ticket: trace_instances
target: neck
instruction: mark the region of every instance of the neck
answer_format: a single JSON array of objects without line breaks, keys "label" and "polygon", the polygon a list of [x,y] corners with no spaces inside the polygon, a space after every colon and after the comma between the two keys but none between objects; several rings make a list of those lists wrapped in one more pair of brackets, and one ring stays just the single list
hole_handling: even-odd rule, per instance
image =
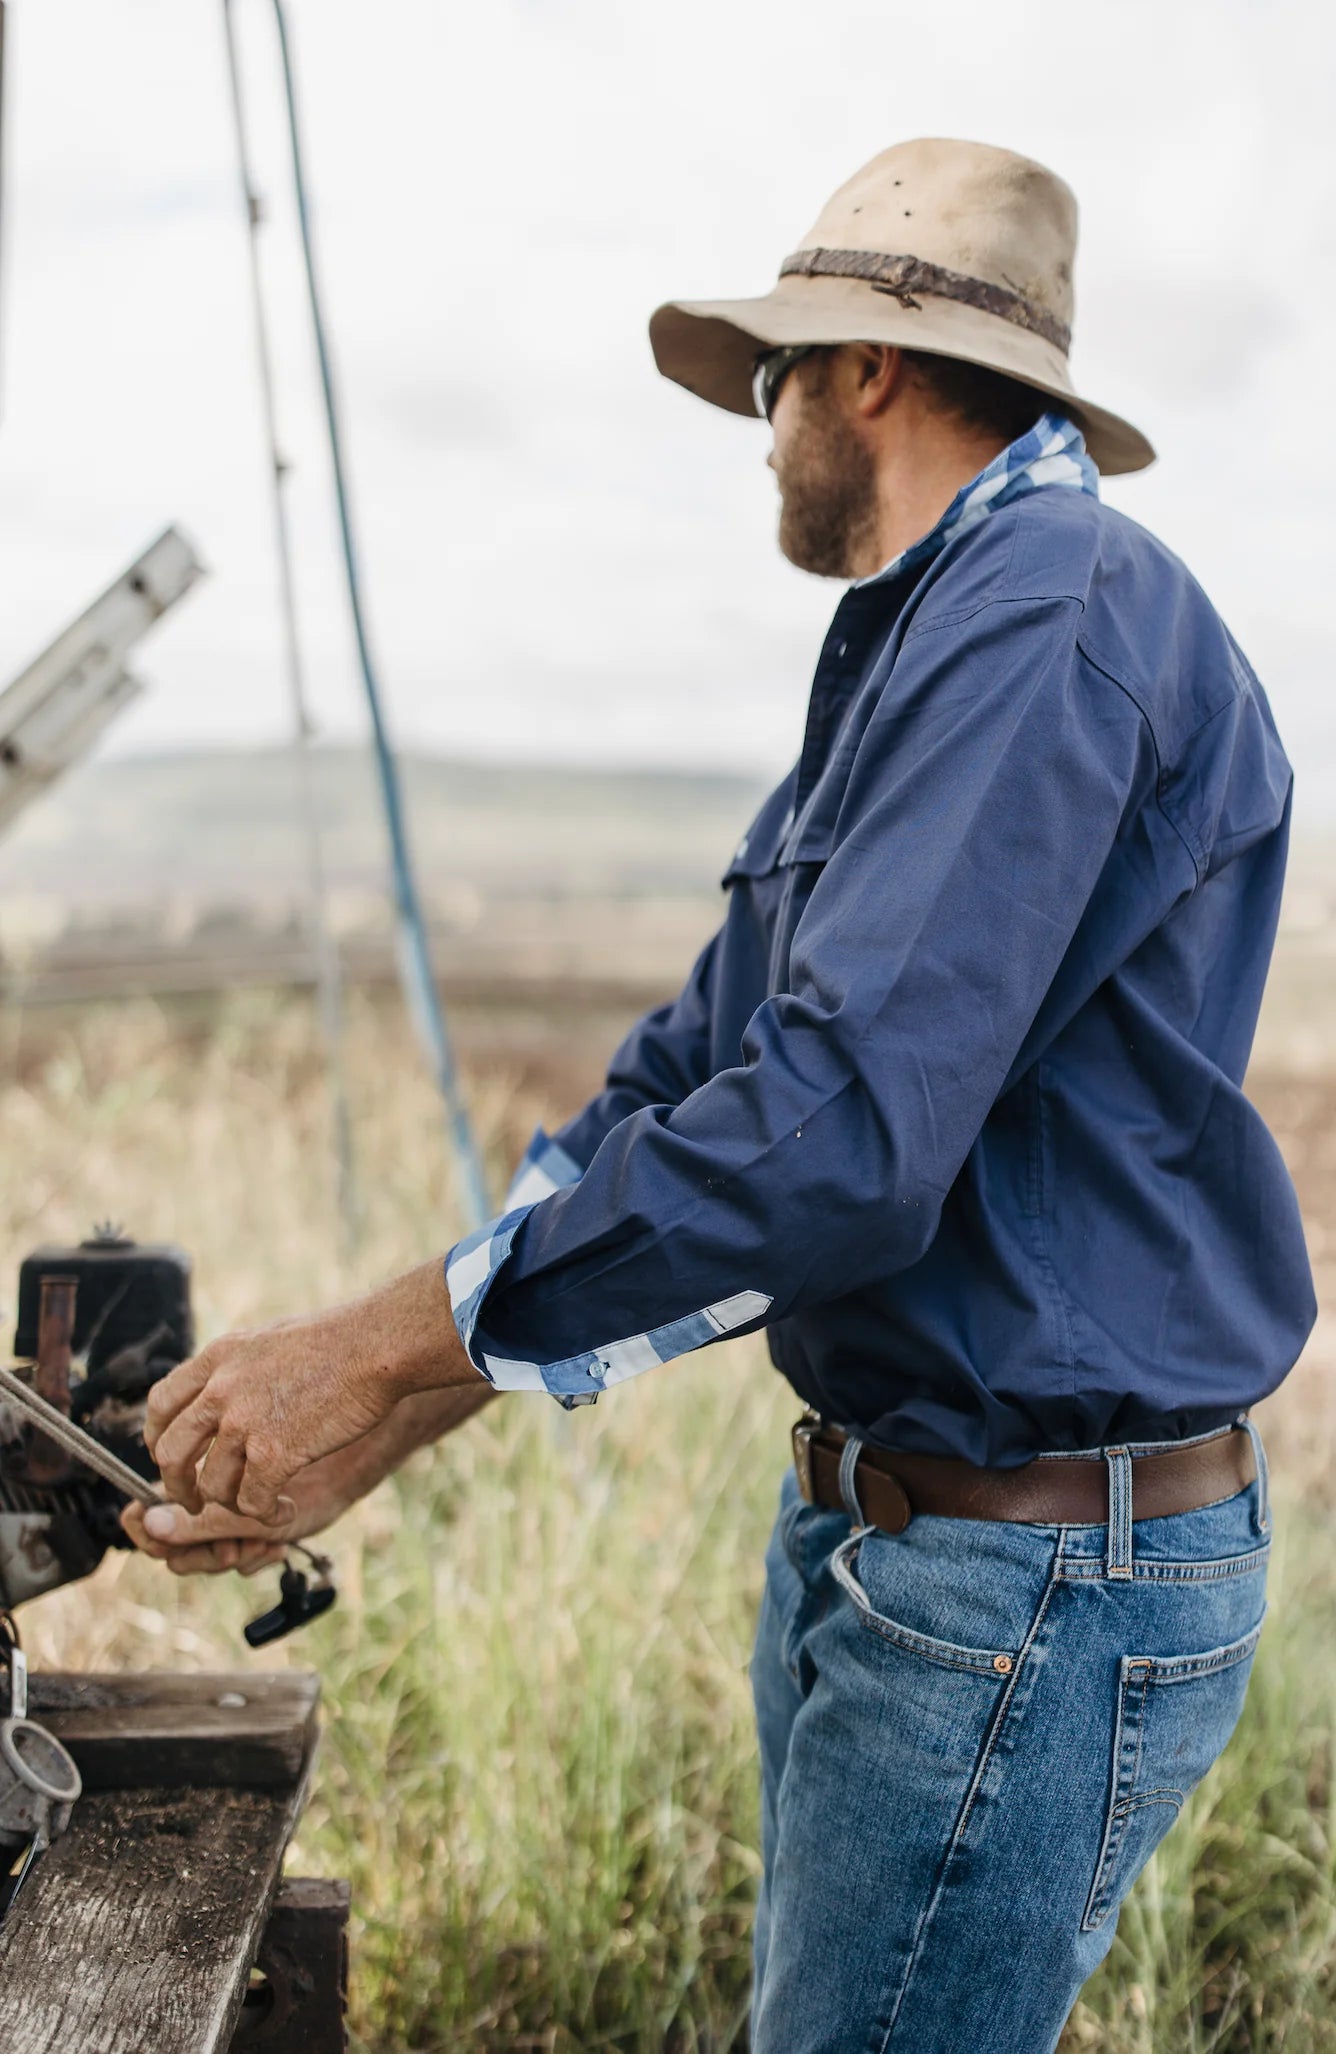
[{"label": "neck", "polygon": [[894,437],[888,436],[878,451],[876,517],[859,539],[849,573],[856,578],[872,576],[935,526],[961,489],[979,474],[1007,445],[994,434],[947,422],[940,415],[924,413],[914,420],[897,422]]}]

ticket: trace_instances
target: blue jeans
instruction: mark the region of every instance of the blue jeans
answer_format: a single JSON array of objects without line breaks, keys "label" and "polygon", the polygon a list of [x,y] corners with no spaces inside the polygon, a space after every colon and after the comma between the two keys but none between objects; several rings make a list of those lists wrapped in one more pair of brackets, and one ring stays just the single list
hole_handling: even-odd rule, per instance
[{"label": "blue jeans", "polygon": [[790,1470],[772,1538],[752,1673],[762,1768],[763,1882],[756,1916],[752,2054],[975,2054],[1050,2054],[1082,1985],[1111,1946],[1120,1904],[1184,1801],[1227,1743],[1242,1705],[1263,1616],[1270,1527],[1264,1455],[1252,1425],[1259,1475],[1242,1493],[1191,1512],[1135,1522],[1127,1453],[1107,1450],[1111,1516],[1107,1524],[1050,1526],[917,1515],[897,1537],[802,1501]]}]

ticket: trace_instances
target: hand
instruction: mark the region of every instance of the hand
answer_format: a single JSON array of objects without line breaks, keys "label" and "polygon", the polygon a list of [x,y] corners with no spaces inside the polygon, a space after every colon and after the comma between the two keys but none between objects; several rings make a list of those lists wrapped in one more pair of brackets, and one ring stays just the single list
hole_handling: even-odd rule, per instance
[{"label": "hand", "polygon": [[358,1451],[350,1448],[313,1465],[294,1480],[280,1507],[285,1515],[278,1525],[265,1525],[212,1503],[194,1514],[177,1505],[151,1505],[132,1500],[121,1512],[121,1525],[136,1547],[151,1557],[165,1561],[175,1575],[216,1574],[234,1570],[246,1576],[283,1559],[287,1544],[320,1533],[337,1519],[373,1481],[379,1480],[380,1463],[350,1460]]},{"label": "hand", "polygon": [[[279,1532],[290,1515],[281,1498],[298,1474],[381,1428],[404,1398],[462,1384],[488,1391],[458,1339],[440,1265],[429,1263],[355,1303],[321,1314],[223,1338],[171,1372],[149,1394],[145,1438],[170,1498],[196,1515],[212,1504]],[[234,1539],[259,1539],[253,1531]]]},{"label": "hand", "polygon": [[147,1505],[134,1500],[122,1509],[121,1525],[136,1547],[180,1575],[236,1572],[247,1576],[283,1558],[286,1543],[322,1533],[349,1507],[388,1476],[411,1452],[453,1430],[498,1394],[480,1378],[474,1387],[440,1389],[406,1398],[382,1426],[349,1447],[312,1465],[293,1479],[281,1506],[285,1516],[278,1526],[264,1524],[213,1504],[194,1514],[177,1505]]}]

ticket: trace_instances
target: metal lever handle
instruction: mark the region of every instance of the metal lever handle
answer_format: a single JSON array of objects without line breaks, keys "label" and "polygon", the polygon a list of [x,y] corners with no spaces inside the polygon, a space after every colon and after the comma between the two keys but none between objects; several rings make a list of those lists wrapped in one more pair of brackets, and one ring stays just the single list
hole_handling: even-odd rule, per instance
[{"label": "metal lever handle", "polygon": [[336,1601],[337,1592],[331,1582],[323,1579],[312,1588],[305,1573],[290,1563],[283,1570],[280,1581],[280,1599],[277,1605],[247,1624],[243,1635],[249,1647],[256,1648],[272,1643],[329,1610]]}]

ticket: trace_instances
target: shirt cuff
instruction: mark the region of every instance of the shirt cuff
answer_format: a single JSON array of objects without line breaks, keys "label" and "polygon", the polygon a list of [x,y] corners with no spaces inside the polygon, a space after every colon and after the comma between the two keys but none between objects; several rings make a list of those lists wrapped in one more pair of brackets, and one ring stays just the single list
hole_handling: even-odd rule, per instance
[{"label": "shirt cuff", "polygon": [[542,1364],[506,1358],[485,1347],[478,1328],[485,1301],[510,1256],[517,1233],[534,1206],[558,1190],[579,1182],[583,1172],[570,1156],[539,1129],[510,1185],[507,1211],[455,1245],[446,1258],[446,1283],[459,1336],[475,1368],[499,1390],[546,1390],[567,1408],[594,1402],[601,1391],[762,1318],[772,1301],[767,1294],[747,1290],[640,1334],[609,1343],[559,1361]]},{"label": "shirt cuff", "polygon": [[[547,1389],[540,1377],[505,1382],[486,1367],[480,1346],[474,1346],[474,1335],[480,1310],[493,1280],[508,1257],[516,1232],[533,1206],[560,1189],[579,1183],[584,1171],[579,1163],[539,1126],[514,1173],[506,1194],[503,1214],[456,1245],[446,1258],[446,1280],[458,1333],[475,1368],[498,1389]],[[598,1392],[590,1388],[577,1396],[553,1393],[566,1409],[597,1401]],[[514,1364],[515,1369],[527,1371],[532,1365]]]}]

